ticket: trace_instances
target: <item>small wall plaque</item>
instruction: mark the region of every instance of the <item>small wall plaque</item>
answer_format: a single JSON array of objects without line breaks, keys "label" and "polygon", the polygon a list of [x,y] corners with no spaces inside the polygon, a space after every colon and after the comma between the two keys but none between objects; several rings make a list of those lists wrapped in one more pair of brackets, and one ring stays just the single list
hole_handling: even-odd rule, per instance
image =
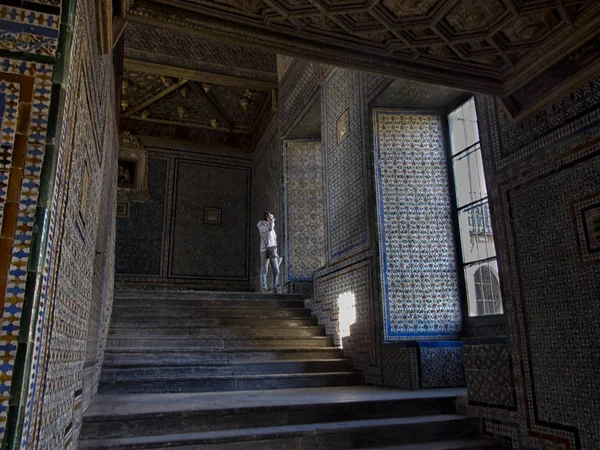
[{"label": "small wall plaque", "polygon": [[589,252],[600,252],[600,205],[595,205],[582,210],[584,227],[586,234],[587,247]]},{"label": "small wall plaque", "polygon": [[118,201],[117,204],[116,212],[116,216],[119,218],[129,218],[130,216],[130,202],[128,201]]},{"label": "small wall plaque", "polygon": [[348,109],[337,119],[337,141],[338,145],[348,136],[349,132],[349,111]]},{"label": "small wall plaque", "polygon": [[123,132],[119,138],[119,146],[118,169],[117,187],[119,196],[130,201],[134,201],[145,202],[149,200],[148,183],[148,155],[146,151],[139,142],[139,140],[129,132]]},{"label": "small wall plaque", "polygon": [[204,210],[204,224],[220,225],[221,223],[221,208],[211,207],[205,207]]}]

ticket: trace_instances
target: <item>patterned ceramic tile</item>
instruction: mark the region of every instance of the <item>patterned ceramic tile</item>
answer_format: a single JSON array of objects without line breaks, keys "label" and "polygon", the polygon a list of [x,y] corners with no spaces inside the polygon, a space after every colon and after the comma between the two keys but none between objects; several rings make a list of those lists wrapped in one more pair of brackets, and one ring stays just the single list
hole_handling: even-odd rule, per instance
[{"label": "patterned ceramic tile", "polygon": [[[326,160],[328,240],[329,260],[333,261],[347,256],[368,246],[369,233],[366,215],[366,168],[365,145],[363,127],[363,109],[360,73],[344,69],[336,69],[324,83],[323,106],[325,126],[324,147]],[[338,119],[348,113],[348,130],[343,140],[338,143]]]},{"label": "patterned ceramic tile", "polygon": [[51,56],[55,55],[58,43],[60,16],[15,7],[3,6],[0,9],[0,49],[15,52],[20,52]]},{"label": "patterned ceramic tile", "polygon": [[419,364],[421,376],[421,388],[461,387],[466,385],[462,343],[459,341],[450,341],[442,342],[439,341],[435,342],[419,342],[419,355],[420,359]]},{"label": "patterned ceramic tile", "polygon": [[596,448],[599,438],[598,427],[588,419],[597,415],[594,352],[589,350],[598,340],[592,333],[600,326],[595,309],[600,288],[600,266],[585,260],[589,255],[582,245],[584,203],[599,193],[600,146],[597,142],[600,135],[600,78],[596,78],[531,119],[516,124],[508,121],[496,100],[485,97],[476,97],[487,183],[496,234],[499,266],[502,277],[507,324],[508,346],[515,370],[514,375],[518,414],[497,408],[479,408],[480,414],[490,419],[502,421],[502,427],[489,427],[493,432],[510,436],[520,448],[562,448],[579,449]]},{"label": "patterned ceramic tile", "polygon": [[380,109],[374,109],[374,154],[379,232],[382,301],[384,312],[384,335],[386,340],[437,339],[460,336],[462,313],[458,293],[458,284],[447,171],[441,131],[441,118],[435,115]]},{"label": "patterned ceramic tile", "polygon": [[324,187],[323,180],[323,161],[320,141],[299,141],[287,140],[284,147],[285,171],[286,244],[287,260],[287,279],[293,281],[312,280],[314,272],[325,265],[326,260]]}]

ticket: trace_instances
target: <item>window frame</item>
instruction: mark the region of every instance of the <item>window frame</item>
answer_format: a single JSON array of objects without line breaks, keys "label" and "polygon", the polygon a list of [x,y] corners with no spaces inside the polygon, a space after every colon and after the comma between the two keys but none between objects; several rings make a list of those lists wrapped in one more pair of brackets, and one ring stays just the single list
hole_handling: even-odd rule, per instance
[{"label": "window frame", "polygon": [[[442,127],[445,150],[448,180],[449,192],[451,199],[452,224],[456,259],[459,293],[462,308],[463,326],[472,328],[502,325],[505,323],[505,313],[492,315],[478,316],[470,316],[467,293],[467,286],[463,268],[472,263],[465,263],[463,259],[462,250],[462,243],[460,235],[459,211],[470,205],[465,205],[458,207],[453,159],[451,142],[449,118],[450,114],[465,103],[475,97],[469,93],[465,93],[444,108],[443,107],[442,113],[444,117],[442,121]],[[490,212],[490,218],[493,227],[493,218],[494,213],[488,194],[486,198]],[[478,120],[478,130],[480,133],[480,139],[478,142],[481,148],[481,133]],[[461,150],[457,155],[461,154],[469,149],[470,147]],[[501,296],[503,295],[501,282],[499,279]],[[494,259],[497,261],[498,255],[496,249],[496,255]],[[480,199],[472,203],[477,203],[483,201]]]}]

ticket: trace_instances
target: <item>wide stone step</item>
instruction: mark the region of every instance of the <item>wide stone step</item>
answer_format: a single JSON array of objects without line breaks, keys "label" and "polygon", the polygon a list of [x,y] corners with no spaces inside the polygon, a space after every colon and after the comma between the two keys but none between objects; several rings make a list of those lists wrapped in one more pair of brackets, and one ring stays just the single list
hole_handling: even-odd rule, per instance
[{"label": "wide stone step", "polygon": [[280,348],[272,348],[263,350],[245,349],[226,351],[215,350],[211,351],[185,351],[175,352],[172,348],[157,349],[151,351],[141,351],[134,349],[130,351],[109,350],[105,352],[104,367],[119,366],[125,367],[130,366],[146,366],[151,367],[167,365],[193,365],[208,362],[250,362],[261,363],[269,361],[303,360],[316,359],[342,359],[342,350],[336,347],[318,347],[310,349]]},{"label": "wide stone step", "polygon": [[393,390],[356,387],[352,388],[303,389],[281,391],[226,393],[176,394],[151,394],[108,396],[98,396],[92,406],[84,415],[81,439],[127,437],[150,435],[201,432],[254,427],[295,425],[365,419],[450,414],[455,412],[455,397],[448,391],[432,394],[424,392],[405,392]]},{"label": "wide stone step", "polygon": [[117,367],[104,365],[102,370],[101,381],[125,381],[149,379],[183,379],[204,376],[223,376],[269,374],[291,374],[327,372],[346,372],[352,369],[351,361],[346,359],[335,359],[333,360],[317,360],[273,362],[225,363],[208,363],[197,365],[147,367]]},{"label": "wide stone step", "polygon": [[184,311],[175,308],[171,309],[167,307],[156,310],[146,306],[142,307],[122,306],[114,305],[113,309],[112,318],[158,318],[164,320],[171,318],[176,321],[183,317],[187,319],[230,318],[245,318],[249,320],[259,317],[287,318],[311,318],[311,311],[306,308],[233,308],[226,309],[217,307],[197,308],[188,308]]},{"label": "wide stone step", "polygon": [[177,328],[169,328],[165,329],[158,327],[154,329],[150,328],[111,328],[108,335],[110,339],[147,339],[151,338],[158,339],[220,339],[261,338],[300,338],[318,336],[325,336],[325,330],[321,327],[317,326],[280,328],[260,328],[252,326],[244,327],[190,328],[185,327]]},{"label": "wide stone step", "polygon": [[114,292],[114,299],[147,299],[189,299],[212,300],[303,300],[302,294],[282,294],[247,292],[233,292],[211,291],[183,290],[171,289],[141,290],[133,289],[129,290],[125,289],[116,289]]},{"label": "wide stone step", "polygon": [[307,388],[338,386],[348,386],[360,384],[362,378],[360,374],[353,372],[335,372],[331,373],[254,375],[234,376],[209,376],[191,377],[184,379],[147,378],[128,381],[101,381],[99,387],[99,394],[167,393],[186,392],[246,391],[253,390]]},{"label": "wide stone step", "polygon": [[371,447],[361,450],[507,450],[510,448],[487,438],[474,438],[468,439],[448,440],[418,444],[397,445],[380,447]]},{"label": "wide stone step", "polygon": [[126,307],[149,308],[157,310],[168,309],[216,308],[233,309],[258,308],[276,308],[280,309],[289,308],[304,308],[304,300],[295,299],[291,300],[263,299],[191,299],[172,298],[168,299],[150,298],[119,298],[114,300],[115,307]]},{"label": "wide stone step", "polygon": [[147,316],[139,317],[135,317],[120,315],[113,317],[110,324],[111,328],[126,328],[130,327],[141,328],[189,328],[212,327],[235,327],[252,325],[253,327],[268,328],[303,327],[317,325],[317,319],[312,317],[300,318],[282,318],[263,316],[253,316],[249,321],[249,317],[243,314],[238,317],[216,317],[212,318],[198,317],[179,317],[175,321],[173,317],[157,317],[149,311]]},{"label": "wide stone step", "polygon": [[281,336],[276,338],[266,337],[262,338],[258,337],[246,338],[216,339],[119,339],[108,338],[107,342],[107,349],[143,349],[151,351],[155,349],[171,349],[172,351],[193,350],[203,350],[219,349],[226,350],[249,349],[292,348],[300,348],[329,347],[333,347],[333,339],[328,336],[319,336],[302,338]]},{"label": "wide stone step", "polygon": [[157,448],[219,450],[228,449],[261,450],[274,449],[297,450],[309,448],[344,450],[380,445],[397,444],[401,442],[405,445],[476,437],[479,421],[452,414],[442,415],[343,421],[342,422],[314,423],[304,425],[282,426],[178,434],[92,440],[82,440],[79,449],[153,449]]}]

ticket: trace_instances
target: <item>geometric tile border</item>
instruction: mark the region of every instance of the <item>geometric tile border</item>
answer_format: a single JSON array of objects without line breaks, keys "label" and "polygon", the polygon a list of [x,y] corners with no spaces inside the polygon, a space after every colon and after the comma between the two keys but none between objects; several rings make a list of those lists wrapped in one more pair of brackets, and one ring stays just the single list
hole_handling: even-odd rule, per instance
[{"label": "geometric tile border", "polygon": [[[7,182],[6,192],[2,191],[2,198],[5,199],[0,252],[0,291],[5,295],[1,304],[3,313],[0,335],[0,354],[2,361],[0,368],[0,397],[2,401],[0,408],[0,437],[4,432],[7,410],[21,317],[34,220],[39,192],[41,165],[44,156],[53,69],[52,65],[4,58],[0,60],[0,77],[4,86],[13,85],[11,95],[16,95],[17,90],[15,85],[19,85],[18,107],[4,91],[4,112],[2,124],[2,147],[4,159],[3,168],[11,170],[4,172],[4,178]],[[13,108],[19,111],[16,122],[5,114]]]}]

